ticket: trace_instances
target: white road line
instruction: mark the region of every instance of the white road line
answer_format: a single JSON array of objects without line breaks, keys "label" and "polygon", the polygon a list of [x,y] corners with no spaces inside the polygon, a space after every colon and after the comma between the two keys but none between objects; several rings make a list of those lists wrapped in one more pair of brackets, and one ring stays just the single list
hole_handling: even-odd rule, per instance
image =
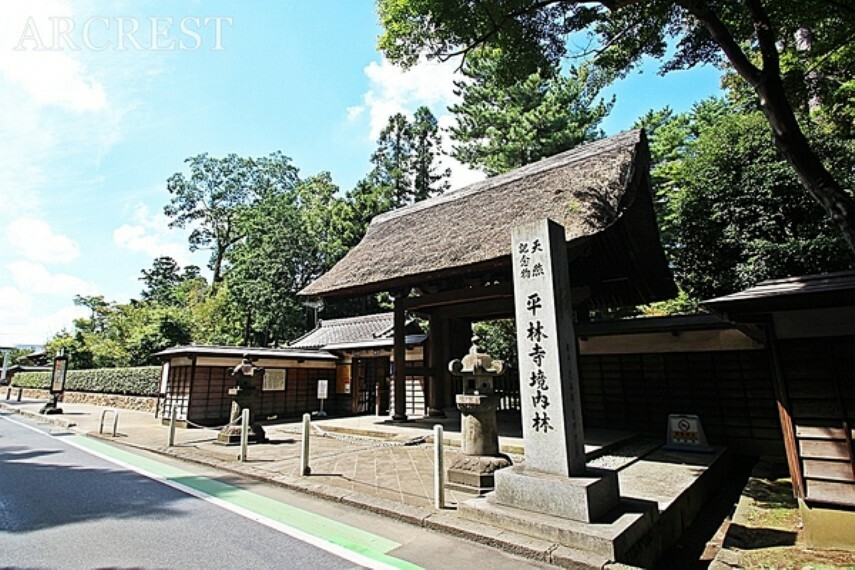
[{"label": "white road line", "polygon": [[[66,444],[80,450],[182,492],[227,510],[320,549],[367,568],[388,570],[396,567],[370,558],[330,542],[251,511],[187,486],[169,480],[159,475],[88,448],[68,439],[56,439]],[[50,436],[50,434],[38,428],[4,416],[0,416],[4,420],[45,436]]]}]

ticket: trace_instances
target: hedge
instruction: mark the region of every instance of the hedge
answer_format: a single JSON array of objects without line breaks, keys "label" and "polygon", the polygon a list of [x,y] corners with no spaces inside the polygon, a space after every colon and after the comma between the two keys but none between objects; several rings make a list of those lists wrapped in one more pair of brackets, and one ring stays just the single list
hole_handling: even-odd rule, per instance
[{"label": "hedge", "polygon": [[[70,391],[105,393],[144,396],[157,396],[159,389],[161,372],[161,368],[156,365],[146,367],[92,369],[84,370],[68,370],[66,380],[66,389]],[[12,384],[17,387],[40,389],[50,389],[51,372],[22,372],[15,374],[12,378]]]}]

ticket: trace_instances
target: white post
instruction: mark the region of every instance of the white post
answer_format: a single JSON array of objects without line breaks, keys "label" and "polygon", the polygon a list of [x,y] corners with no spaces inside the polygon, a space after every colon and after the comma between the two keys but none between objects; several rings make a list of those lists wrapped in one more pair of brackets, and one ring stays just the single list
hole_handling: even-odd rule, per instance
[{"label": "white post", "polygon": [[11,350],[7,348],[3,350],[3,355],[2,374],[0,377],[0,382],[5,383],[7,379],[7,375],[9,358],[9,350]]},{"label": "white post", "polygon": [[310,426],[310,414],[307,413],[303,415],[302,436],[302,444],[300,468],[300,476],[306,476],[311,473],[311,469],[309,465],[309,448]]},{"label": "white post", "polygon": [[247,461],[248,434],[249,430],[249,408],[245,408],[242,410],[241,421],[240,453],[239,460],[243,462]]},{"label": "white post", "polygon": [[168,447],[174,446],[175,439],[176,421],[176,412],[174,404],[171,408],[170,421],[169,426]]},{"label": "white post", "polygon": [[444,468],[443,445],[443,437],[444,431],[442,425],[438,424],[434,426],[434,483],[435,505],[436,509],[444,509],[445,505],[444,488]]}]

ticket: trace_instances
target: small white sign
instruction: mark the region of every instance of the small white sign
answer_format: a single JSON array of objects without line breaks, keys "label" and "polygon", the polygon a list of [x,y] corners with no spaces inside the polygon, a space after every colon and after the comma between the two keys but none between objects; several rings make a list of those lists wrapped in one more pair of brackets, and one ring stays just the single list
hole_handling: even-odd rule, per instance
[{"label": "small white sign", "polygon": [[670,414],[668,421],[669,425],[667,442],[665,449],[680,451],[695,451],[710,452],[714,450],[709,446],[702,426],[698,415],[682,415]]},{"label": "small white sign", "polygon": [[328,398],[328,380],[323,379],[318,381],[318,389],[317,396],[319,400],[323,400]]}]

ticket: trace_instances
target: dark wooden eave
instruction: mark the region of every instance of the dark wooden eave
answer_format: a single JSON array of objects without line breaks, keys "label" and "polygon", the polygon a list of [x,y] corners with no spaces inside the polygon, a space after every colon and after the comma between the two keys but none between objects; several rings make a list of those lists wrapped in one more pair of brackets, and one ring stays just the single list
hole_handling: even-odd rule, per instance
[{"label": "dark wooden eave", "polygon": [[764,281],[755,286],[736,293],[704,301],[700,304],[731,319],[745,319],[778,311],[826,308],[855,305],[855,271],[844,271],[834,273],[784,278]]}]

